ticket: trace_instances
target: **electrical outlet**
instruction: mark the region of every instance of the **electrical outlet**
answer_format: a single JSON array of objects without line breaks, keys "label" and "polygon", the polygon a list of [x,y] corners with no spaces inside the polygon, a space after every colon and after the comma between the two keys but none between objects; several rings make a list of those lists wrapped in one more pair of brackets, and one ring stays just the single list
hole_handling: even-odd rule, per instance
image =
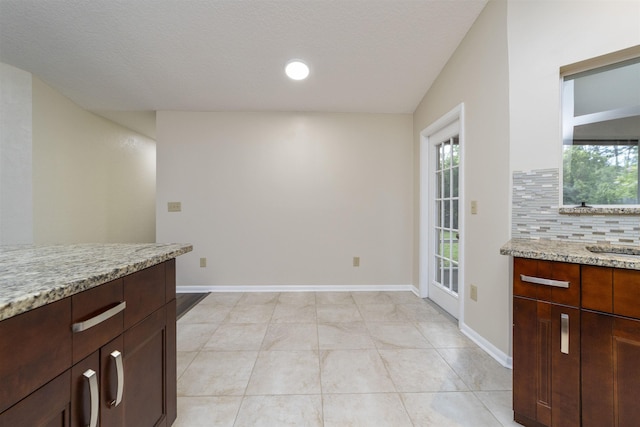
[{"label": "electrical outlet", "polygon": [[181,202],[168,202],[168,212],[181,212]]},{"label": "electrical outlet", "polygon": [[470,287],[470,296],[471,300],[478,302],[478,290],[477,286],[472,284]]},{"label": "electrical outlet", "polygon": [[359,267],[360,265],[360,257],[353,257],[353,267]]},{"label": "electrical outlet", "polygon": [[200,258],[200,267],[203,268],[207,266],[207,258],[202,257],[204,258]]},{"label": "electrical outlet", "polygon": [[471,214],[476,215],[478,212],[478,202],[474,200],[472,200],[471,203]]}]

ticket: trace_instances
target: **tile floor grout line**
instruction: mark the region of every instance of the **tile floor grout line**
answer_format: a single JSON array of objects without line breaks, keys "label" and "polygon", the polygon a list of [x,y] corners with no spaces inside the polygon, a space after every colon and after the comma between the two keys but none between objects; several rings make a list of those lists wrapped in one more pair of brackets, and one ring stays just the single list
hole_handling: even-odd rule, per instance
[{"label": "tile floor grout line", "polygon": [[316,306],[315,304],[316,324],[317,344],[318,366],[318,377],[320,392],[320,414],[322,422],[322,426],[324,427],[325,423],[324,404],[324,393],[322,381],[322,364],[321,360],[320,339],[319,323],[318,314],[317,295],[316,293],[315,298]]},{"label": "tile floor grout line", "polygon": [[[319,313],[318,295],[317,291],[314,295],[315,321],[315,330],[316,334],[315,343],[317,348],[312,350],[317,356],[318,365],[317,366],[318,371],[319,391],[320,407],[316,408],[319,418],[320,425],[326,425],[325,412],[327,402],[326,397],[332,395],[356,395],[360,396],[375,395],[388,395],[393,394],[400,400],[399,404],[394,411],[399,411],[401,406],[404,415],[408,417],[410,425],[416,426],[421,424],[415,424],[421,418],[413,419],[408,409],[407,404],[414,405],[414,411],[417,407],[413,397],[409,402],[404,400],[403,394],[421,396],[419,395],[445,396],[449,394],[454,397],[457,394],[472,396],[475,401],[474,406],[482,409],[486,421],[490,425],[497,421],[497,425],[511,426],[513,424],[505,424],[501,421],[501,417],[506,423],[505,412],[502,410],[505,399],[504,394],[498,395],[493,395],[490,393],[506,392],[512,390],[488,390],[486,394],[482,394],[488,403],[481,399],[478,393],[484,392],[479,388],[483,385],[478,385],[478,390],[474,390],[475,386],[470,387],[460,374],[444,356],[442,352],[448,349],[458,349],[457,345],[452,346],[446,345],[447,341],[441,341],[437,346],[430,340],[426,334],[427,330],[420,327],[420,323],[432,324],[434,328],[441,323],[444,327],[445,322],[440,322],[430,319],[428,315],[418,312],[418,307],[407,307],[407,310],[402,311],[405,315],[406,319],[402,320],[397,319],[393,320],[385,319],[384,314],[378,318],[374,310],[370,310],[367,321],[362,314],[362,309],[368,304],[378,304],[382,301],[375,299],[376,295],[372,294],[371,299],[364,296],[357,302],[350,292],[350,296],[352,301],[349,305],[353,305],[360,317],[357,322],[365,326],[363,331],[372,343],[373,348],[366,348],[363,350],[376,350],[375,353],[382,362],[384,369],[394,388],[394,392],[369,392],[365,390],[354,393],[341,392],[339,393],[327,393],[324,389],[322,381],[323,373],[321,355],[323,351],[334,351],[330,348],[336,345],[347,354],[351,351],[362,350],[354,348],[340,348],[340,344],[330,344],[333,339],[337,339],[342,340],[346,338],[348,340],[351,338],[349,334],[353,332],[360,334],[359,329],[349,331],[345,330],[342,338],[332,338],[327,343],[329,348],[325,350],[321,350],[321,341],[320,326],[325,323],[332,323],[330,322],[320,322]],[[389,365],[380,352],[387,350],[414,350],[418,351],[425,350],[435,351],[438,357],[445,362],[446,365],[467,388],[465,391],[426,391],[404,392],[399,391],[401,387],[396,381],[391,374]],[[246,422],[247,412],[242,416],[242,411],[243,405],[248,397],[252,397],[247,394],[251,380],[256,371],[257,363],[261,355],[268,350],[262,348],[267,338],[267,334],[269,329],[277,319],[275,317],[282,293],[279,293],[269,317],[266,321],[256,322],[266,324],[265,332],[259,344],[256,357],[253,362],[247,381],[244,387],[242,395],[237,397],[240,399],[238,406],[234,409],[233,426],[240,425],[239,423]],[[411,338],[406,338],[407,342],[403,337],[397,344],[397,349],[395,346],[393,337],[388,343],[388,347],[379,343],[377,339],[373,339],[372,330],[373,325],[386,323],[399,326],[406,325],[408,329],[416,329],[420,333],[415,336],[420,338],[419,344],[408,341]],[[222,324],[229,323],[229,319],[230,315],[227,315],[222,323],[217,323],[216,328],[195,353],[197,353],[183,369],[181,377],[187,372],[189,368],[200,354],[205,350],[205,346],[213,337]],[[261,394],[255,396],[271,397],[294,396],[313,396],[316,394],[270,394]],[[405,298],[397,298],[390,301],[394,308],[393,313],[396,313],[406,300]],[[387,342],[384,337],[394,332],[393,327],[392,329],[385,332],[381,332],[382,343]],[[294,324],[294,322],[288,322],[276,323],[283,328],[283,333],[286,335],[287,324]],[[281,351],[286,352],[293,351],[287,346],[282,348],[268,351],[278,352]],[[230,311],[235,307],[240,305],[241,297],[234,302]],[[412,316],[406,313],[413,308],[417,311]],[[426,342],[432,348],[425,348],[421,347]],[[469,348],[476,348],[472,346],[466,347],[462,347],[463,351]],[[331,303],[331,299],[326,299],[325,303]],[[384,293],[375,293],[378,295],[389,295]],[[334,406],[338,402],[332,398]],[[335,323],[354,323],[352,322],[332,322]],[[295,341],[289,341],[296,347]],[[476,363],[481,363],[482,359],[478,359]],[[497,383],[490,383],[501,385],[500,379]],[[408,347],[403,347],[406,341]],[[468,421],[472,419],[467,419],[464,424],[464,426]],[[427,301],[427,306],[432,306]],[[443,329],[448,331],[448,326]],[[457,341],[451,341],[454,345]],[[222,397],[231,395],[219,395]],[[409,332],[407,337],[412,336]],[[440,316],[439,311],[436,315]],[[243,292],[243,296],[247,294]],[[420,298],[419,301],[424,301]],[[491,407],[495,408],[492,411]],[[472,413],[469,414],[473,417]],[[401,331],[400,329],[395,331]],[[465,377],[469,376],[465,374]]]}]

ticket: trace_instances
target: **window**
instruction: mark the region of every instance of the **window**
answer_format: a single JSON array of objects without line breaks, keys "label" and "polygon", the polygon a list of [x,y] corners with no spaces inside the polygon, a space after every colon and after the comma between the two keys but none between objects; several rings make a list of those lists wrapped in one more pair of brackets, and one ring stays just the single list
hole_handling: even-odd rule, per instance
[{"label": "window", "polygon": [[566,206],[578,206],[582,204],[589,206],[640,206],[639,173],[638,163],[640,132],[640,56],[619,62],[563,76],[563,190],[562,203]]}]

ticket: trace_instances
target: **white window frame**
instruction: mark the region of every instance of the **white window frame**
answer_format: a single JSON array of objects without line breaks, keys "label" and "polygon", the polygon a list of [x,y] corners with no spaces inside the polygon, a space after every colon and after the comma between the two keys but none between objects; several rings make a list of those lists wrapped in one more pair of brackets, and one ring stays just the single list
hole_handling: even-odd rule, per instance
[{"label": "white window frame", "polygon": [[[562,142],[560,146],[560,158],[563,159],[563,153],[565,145],[572,145],[574,126],[636,116],[640,116],[640,106],[635,106],[606,111],[601,111],[574,117],[574,103],[573,80],[565,81],[566,77],[631,60],[640,58],[640,45],[631,48],[561,67],[560,72],[561,104],[561,116]],[[596,213],[600,210],[614,209],[619,213],[637,213],[640,209],[640,204],[627,204],[625,205],[590,205],[593,209],[590,213]],[[559,205],[562,213],[574,213],[575,205],[570,206],[564,204],[564,170],[563,161],[561,160],[559,188]],[[638,173],[639,190],[640,194],[640,166]]]}]

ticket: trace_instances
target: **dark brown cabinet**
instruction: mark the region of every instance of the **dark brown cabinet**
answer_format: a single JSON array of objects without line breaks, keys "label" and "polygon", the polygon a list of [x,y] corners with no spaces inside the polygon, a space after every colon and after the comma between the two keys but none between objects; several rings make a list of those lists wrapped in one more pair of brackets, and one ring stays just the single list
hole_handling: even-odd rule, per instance
[{"label": "dark brown cabinet", "polygon": [[636,427],[640,418],[640,406],[636,403],[640,392],[640,293],[640,271],[516,258],[514,262],[513,339],[513,404],[515,421],[527,426]]},{"label": "dark brown cabinet", "polygon": [[166,385],[167,379],[164,354],[166,353],[167,346],[166,309],[162,308],[154,312],[139,324],[133,327],[125,333],[124,338],[125,357],[124,361],[126,382],[125,387],[126,400],[124,407],[125,426],[147,426],[168,425],[165,418],[167,414],[166,395]]},{"label": "dark brown cabinet", "polygon": [[580,270],[578,265],[515,258],[514,264],[513,337],[513,399],[514,417],[516,421],[529,426],[577,426],[580,422],[580,319],[579,302]]},{"label": "dark brown cabinet", "polygon": [[39,426],[128,426],[171,426],[176,418],[176,344],[175,261],[173,259],[124,277],[0,322],[0,384],[0,427]]},{"label": "dark brown cabinet", "polygon": [[[118,368],[117,358],[123,348],[123,340],[121,336],[115,339],[73,366],[71,370],[71,427],[85,427],[91,425],[91,417],[95,416],[99,426],[123,426],[123,405],[118,396],[119,381],[123,380],[123,376],[119,377],[117,372]],[[92,399],[95,399],[96,407],[92,407]],[[92,391],[92,381],[95,387]]]},{"label": "dark brown cabinet", "polygon": [[640,419],[640,406],[637,402],[640,395],[640,307],[640,271],[623,270],[599,267],[590,267],[589,271],[599,280],[592,285],[598,285],[602,290],[598,299],[587,299],[583,300],[582,327],[583,334],[582,341],[582,384],[583,426],[590,427],[630,427],[637,426]]},{"label": "dark brown cabinet", "polygon": [[0,426],[4,427],[23,426],[62,427],[69,427],[70,419],[69,388],[70,390],[70,371],[66,371],[36,391],[1,414],[0,415]]},{"label": "dark brown cabinet", "polygon": [[[0,414],[16,403],[23,397],[43,386],[51,380],[66,371],[72,364],[72,332],[70,327],[71,319],[71,299],[67,298],[7,319],[0,322]],[[4,426],[2,417],[0,417],[0,426]]]}]

